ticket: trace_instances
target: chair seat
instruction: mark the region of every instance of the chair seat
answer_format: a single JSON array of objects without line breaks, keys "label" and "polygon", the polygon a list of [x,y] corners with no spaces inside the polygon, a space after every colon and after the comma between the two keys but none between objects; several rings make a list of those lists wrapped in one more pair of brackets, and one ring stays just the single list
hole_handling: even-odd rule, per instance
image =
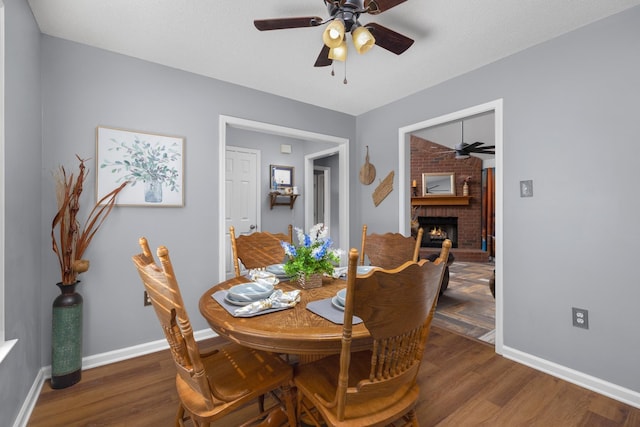
[{"label": "chair seat", "polygon": [[207,410],[205,402],[201,394],[196,392],[177,374],[176,379],[176,387],[181,400],[186,410],[201,417],[213,421],[229,413],[229,411],[243,406],[249,401],[267,393],[272,390],[274,382],[285,384],[292,379],[292,371],[290,366],[276,355],[261,351],[246,348],[234,343],[230,343],[220,348],[214,353],[203,359],[203,363],[209,382],[221,396],[226,396],[230,403],[225,404],[221,402],[212,410]]},{"label": "chair seat", "polygon": [[[345,419],[339,422],[336,416],[335,407],[330,410],[314,401],[313,404],[321,413],[328,425],[345,426],[384,426],[408,413],[415,405],[419,396],[419,389],[417,385],[397,388],[392,396],[386,395],[378,399],[370,398],[361,403],[349,403],[345,409]],[[311,363],[297,366],[294,375],[294,381],[298,391],[303,393],[305,397],[317,395],[327,401],[331,401],[335,395],[337,389],[340,369],[340,354],[327,357]],[[349,368],[349,380],[348,387],[356,387],[358,380],[369,377],[370,369],[371,351],[352,352]],[[384,408],[374,412],[373,408]]]}]

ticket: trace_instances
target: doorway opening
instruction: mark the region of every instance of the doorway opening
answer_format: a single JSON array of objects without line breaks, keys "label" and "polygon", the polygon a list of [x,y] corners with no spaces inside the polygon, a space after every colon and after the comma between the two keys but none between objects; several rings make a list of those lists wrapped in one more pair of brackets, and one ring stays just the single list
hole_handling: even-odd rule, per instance
[{"label": "doorway opening", "polygon": [[495,351],[501,355],[503,351],[503,302],[502,298],[503,256],[503,169],[503,99],[493,101],[413,124],[400,128],[398,144],[399,156],[399,231],[406,235],[410,234],[411,221],[410,172],[410,139],[412,133],[428,128],[489,112],[493,112],[494,120],[495,148],[495,234],[494,238],[496,247],[494,260],[495,264]]},{"label": "doorway opening", "polygon": [[[335,146],[324,154],[320,153],[315,157],[305,156],[304,188],[313,189],[313,158],[324,157],[330,154],[337,154],[339,175],[338,180],[338,229],[337,233],[341,242],[348,242],[349,222],[348,208],[349,204],[349,187],[348,182],[349,170],[348,147],[349,139],[255,121],[229,116],[219,115],[218,176],[218,197],[220,201],[218,208],[218,265],[219,281],[225,281],[225,263],[228,251],[225,236],[226,201],[227,197],[225,185],[226,165],[227,129],[232,128],[285,137],[307,142],[318,142]],[[305,217],[305,228],[309,228],[308,223],[313,220],[312,211],[312,197],[306,197],[303,193]],[[259,185],[256,192],[256,200],[263,200],[262,185]]]}]

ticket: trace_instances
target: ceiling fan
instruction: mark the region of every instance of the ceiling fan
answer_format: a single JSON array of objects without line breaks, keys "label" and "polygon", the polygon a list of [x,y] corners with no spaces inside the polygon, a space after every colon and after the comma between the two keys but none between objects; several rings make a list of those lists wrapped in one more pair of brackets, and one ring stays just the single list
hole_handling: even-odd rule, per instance
[{"label": "ceiling fan", "polygon": [[461,142],[455,145],[453,150],[445,152],[455,152],[455,159],[465,159],[469,158],[472,153],[483,154],[495,154],[495,145],[486,145],[485,143],[477,141],[470,144],[464,142],[464,121],[461,121]]},{"label": "ceiling fan", "polygon": [[363,53],[370,49],[375,44],[399,56],[413,44],[414,40],[376,23],[368,23],[364,25],[359,22],[360,14],[367,14],[376,15],[392,8],[407,0],[322,0],[327,7],[330,17],[325,20],[316,16],[267,19],[254,20],[255,27],[260,31],[318,26],[328,24],[323,34],[323,40],[324,44],[314,65],[316,67],[324,67],[332,64],[333,60],[346,61],[347,46],[345,40],[345,33],[350,32],[352,35],[353,43],[358,53]]}]

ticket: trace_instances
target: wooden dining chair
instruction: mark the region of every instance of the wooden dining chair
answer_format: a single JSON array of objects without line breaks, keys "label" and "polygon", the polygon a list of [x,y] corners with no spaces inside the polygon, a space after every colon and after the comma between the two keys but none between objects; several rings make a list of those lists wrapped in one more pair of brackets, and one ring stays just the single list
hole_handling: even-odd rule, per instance
[{"label": "wooden dining chair", "polygon": [[362,239],[360,265],[365,265],[365,256],[369,258],[370,265],[376,266],[386,269],[393,269],[411,260],[416,261],[419,259],[419,254],[423,232],[422,228],[418,229],[417,237],[409,236],[405,236],[399,233],[371,234],[367,236],[367,225],[365,224],[362,229]]},{"label": "wooden dining chair", "polygon": [[293,235],[293,227],[289,223],[288,230],[288,234],[281,233],[257,232],[236,237],[234,227],[230,225],[230,234],[235,275],[241,277],[240,261],[246,269],[261,268],[269,265],[283,263],[285,256],[285,252],[281,245],[281,241],[292,243]]},{"label": "wooden dining chair", "polygon": [[[437,301],[439,288],[451,243],[447,240],[443,246],[440,258],[434,262],[423,260],[418,262],[410,261],[393,270],[373,270],[365,275],[356,277],[358,254],[357,249],[350,249],[341,354],[297,366],[294,373],[294,382],[297,388],[297,416],[308,424],[335,426],[382,426],[401,419],[406,425],[418,426],[415,408],[419,395],[419,388],[416,380],[422,359]],[[353,315],[362,319],[373,340],[372,350],[350,352]]]},{"label": "wooden dining chair", "polygon": [[[142,237],[138,240],[143,252],[132,257],[164,332],[177,371],[176,386],[180,402],[175,422],[175,426],[184,426],[184,422],[190,418],[194,426],[207,426],[254,400],[258,402],[259,413],[247,420],[242,426],[250,425],[264,417],[271,411],[282,408],[287,415],[290,426],[295,426],[295,407],[291,390],[292,368],[275,354],[254,350],[231,342],[206,354],[200,354],[184,304],[167,248],[163,246],[158,248],[157,254],[161,262],[161,268],[157,265],[151,253],[146,238]],[[264,395],[272,393],[277,402],[264,411]]]}]

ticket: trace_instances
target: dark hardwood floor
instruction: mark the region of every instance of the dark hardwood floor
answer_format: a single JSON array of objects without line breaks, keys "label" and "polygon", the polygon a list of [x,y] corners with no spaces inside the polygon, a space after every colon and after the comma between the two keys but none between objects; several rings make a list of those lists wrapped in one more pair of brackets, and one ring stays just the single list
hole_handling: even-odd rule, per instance
[{"label": "dark hardwood floor", "polygon": [[471,337],[492,343],[494,342],[495,320],[495,301],[489,289],[489,280],[495,267],[494,262],[486,263],[462,262],[455,261],[449,268],[450,272],[450,278],[447,290],[440,296],[433,324],[440,327]]},{"label": "dark hardwood floor", "polygon": [[[491,345],[433,326],[419,375],[421,391],[417,411],[420,426],[545,426],[577,427],[588,426],[640,426],[640,410],[511,361],[496,354]],[[168,350],[84,371],[82,381],[68,389],[52,390],[46,382],[27,426],[33,427],[74,426],[160,427],[173,425],[177,404],[174,380],[175,372]],[[245,411],[255,411],[255,405],[240,411],[219,425],[234,426]]]}]

